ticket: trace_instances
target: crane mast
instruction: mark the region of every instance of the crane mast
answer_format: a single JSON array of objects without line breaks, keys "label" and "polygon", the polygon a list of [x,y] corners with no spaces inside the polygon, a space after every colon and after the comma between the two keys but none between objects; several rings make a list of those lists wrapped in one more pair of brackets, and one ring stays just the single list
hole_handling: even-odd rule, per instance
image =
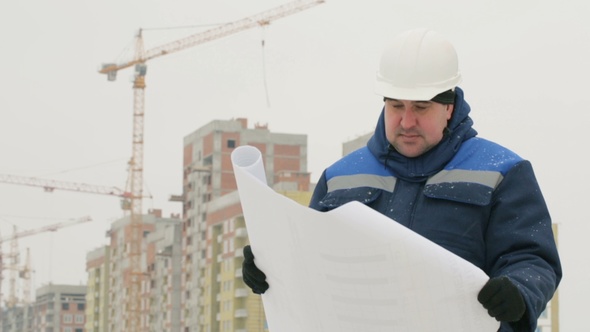
[{"label": "crane mast", "polygon": [[131,282],[127,299],[127,331],[137,332],[141,330],[140,312],[141,304],[141,283],[143,276],[141,269],[142,229],[142,206],[144,142],[145,77],[147,69],[146,62],[151,59],[173,53],[252,28],[269,25],[273,21],[288,16],[323,3],[325,0],[297,0],[263,12],[198,33],[144,51],[142,31],[140,29],[136,37],[134,58],[120,64],[111,63],[102,65],[99,73],[106,74],[109,81],[115,81],[118,70],[135,66],[135,71],[133,87],[133,121],[132,144],[132,156],[130,162],[130,228],[129,275]]},{"label": "crane mast", "polygon": [[30,258],[30,248],[27,248],[26,252],[25,263],[23,267],[19,272],[19,277],[25,280],[23,288],[23,300],[24,304],[29,304],[31,300],[31,283],[32,285],[31,276],[32,270]]},{"label": "crane mast", "polygon": [[[129,289],[129,297],[127,298],[128,308],[127,313],[130,331],[140,331],[141,289],[142,272],[141,269],[141,252],[143,236],[142,227],[143,227],[142,214],[143,176],[144,140],[144,120],[145,82],[146,66],[144,62],[139,62],[136,66],[135,76],[133,88],[134,100],[132,142],[132,156],[130,162],[130,175],[129,187],[131,193],[130,202],[130,212],[129,273],[130,282]],[[140,60],[144,53],[143,42],[140,31],[136,43],[136,51],[135,56],[136,60]]]}]

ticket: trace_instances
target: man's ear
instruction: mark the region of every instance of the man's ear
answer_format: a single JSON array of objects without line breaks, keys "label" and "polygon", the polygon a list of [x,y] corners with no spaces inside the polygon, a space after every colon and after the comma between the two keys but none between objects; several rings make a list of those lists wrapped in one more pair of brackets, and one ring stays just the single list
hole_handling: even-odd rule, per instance
[{"label": "man's ear", "polygon": [[447,110],[447,121],[451,119],[454,109],[454,104],[448,104],[447,106],[446,104]]}]

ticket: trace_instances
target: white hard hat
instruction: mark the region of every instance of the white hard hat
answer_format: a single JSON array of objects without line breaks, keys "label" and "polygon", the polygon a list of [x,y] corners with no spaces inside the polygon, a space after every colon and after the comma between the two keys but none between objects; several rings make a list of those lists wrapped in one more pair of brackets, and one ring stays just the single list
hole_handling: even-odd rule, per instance
[{"label": "white hard hat", "polygon": [[395,37],[385,48],[382,54],[378,71],[376,76],[375,93],[385,97],[403,100],[430,100],[438,94],[456,87],[461,82],[461,76],[458,66],[458,60],[456,52],[452,44],[439,33],[425,29],[417,29],[404,32]]}]

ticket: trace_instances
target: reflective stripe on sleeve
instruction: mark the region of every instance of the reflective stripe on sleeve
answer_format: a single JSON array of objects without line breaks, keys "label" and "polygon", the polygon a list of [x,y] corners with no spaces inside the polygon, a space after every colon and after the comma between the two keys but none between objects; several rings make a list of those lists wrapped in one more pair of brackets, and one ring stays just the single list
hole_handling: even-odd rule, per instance
[{"label": "reflective stripe on sleeve", "polygon": [[392,176],[383,176],[368,174],[357,174],[353,175],[339,176],[334,177],[327,181],[328,193],[337,190],[365,187],[377,188],[389,192],[393,192],[396,182],[396,178]]},{"label": "reflective stripe on sleeve", "polygon": [[502,181],[503,177],[501,173],[496,171],[484,171],[468,170],[454,169],[452,170],[444,170],[436,174],[427,181],[427,185],[446,183],[452,183],[463,182],[479,184],[491,188],[495,188]]}]

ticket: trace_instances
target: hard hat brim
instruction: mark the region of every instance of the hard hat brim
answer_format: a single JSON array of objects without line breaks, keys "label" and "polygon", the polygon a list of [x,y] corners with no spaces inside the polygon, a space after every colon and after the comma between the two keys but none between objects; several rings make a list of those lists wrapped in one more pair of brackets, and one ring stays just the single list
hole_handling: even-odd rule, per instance
[{"label": "hard hat brim", "polygon": [[399,87],[394,86],[392,83],[382,78],[378,74],[375,86],[375,93],[381,96],[388,98],[402,100],[425,101],[431,100],[432,98],[441,93],[450,89],[454,89],[461,81],[461,76],[459,74],[448,81],[438,85],[407,88]]}]

